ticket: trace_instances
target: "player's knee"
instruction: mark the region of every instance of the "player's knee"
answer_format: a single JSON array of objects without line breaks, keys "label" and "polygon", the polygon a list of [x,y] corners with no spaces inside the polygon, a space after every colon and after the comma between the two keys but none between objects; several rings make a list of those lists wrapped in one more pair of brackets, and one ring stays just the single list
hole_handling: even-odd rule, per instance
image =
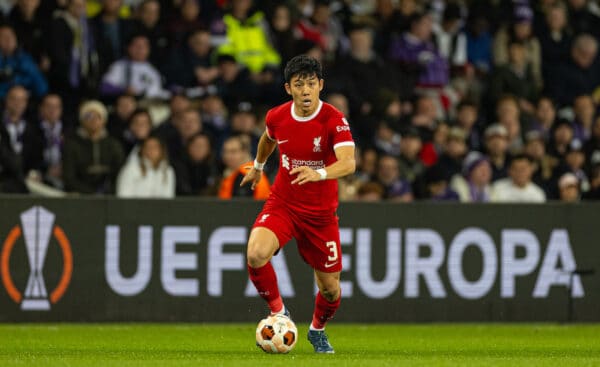
[{"label": "player's knee", "polygon": [[247,261],[251,268],[259,268],[265,265],[271,258],[273,254],[268,248],[264,246],[254,245],[250,244],[248,248],[247,255]]},{"label": "player's knee", "polygon": [[320,290],[321,295],[329,302],[333,302],[337,300],[339,298],[340,294],[340,290],[339,286],[335,285],[331,285],[333,286],[323,286]]}]

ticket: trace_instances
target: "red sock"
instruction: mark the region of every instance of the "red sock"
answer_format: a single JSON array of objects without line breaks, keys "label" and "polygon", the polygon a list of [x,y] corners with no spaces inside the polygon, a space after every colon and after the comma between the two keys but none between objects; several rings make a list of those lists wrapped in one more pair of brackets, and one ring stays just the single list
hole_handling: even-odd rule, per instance
[{"label": "red sock", "polygon": [[268,304],[272,313],[279,312],[283,307],[283,302],[278,289],[277,278],[271,262],[269,262],[261,268],[253,268],[248,265],[247,266],[250,279],[255,286],[259,294]]},{"label": "red sock", "polygon": [[316,329],[323,329],[328,321],[333,318],[335,313],[339,307],[341,302],[341,293],[337,300],[330,302],[325,298],[318,291],[315,302],[315,307],[311,326]]}]

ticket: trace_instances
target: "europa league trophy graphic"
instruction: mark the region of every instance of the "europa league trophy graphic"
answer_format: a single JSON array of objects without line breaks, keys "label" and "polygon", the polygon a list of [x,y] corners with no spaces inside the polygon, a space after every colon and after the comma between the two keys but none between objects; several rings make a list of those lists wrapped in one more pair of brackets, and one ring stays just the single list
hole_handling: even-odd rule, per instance
[{"label": "europa league trophy graphic", "polygon": [[50,310],[50,305],[42,272],[45,259],[55,218],[54,214],[39,206],[35,206],[21,214],[21,220],[23,233],[31,271],[24,294],[24,298],[21,304],[21,309],[26,310]]}]

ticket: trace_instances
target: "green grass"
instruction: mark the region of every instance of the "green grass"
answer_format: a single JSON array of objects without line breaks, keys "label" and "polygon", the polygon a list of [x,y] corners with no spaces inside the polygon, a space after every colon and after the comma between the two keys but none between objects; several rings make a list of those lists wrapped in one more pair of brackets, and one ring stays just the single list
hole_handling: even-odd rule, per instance
[{"label": "green grass", "polygon": [[300,338],[294,350],[289,355],[267,355],[254,346],[254,325],[248,324],[26,324],[0,324],[0,366],[162,366],[313,366],[319,364],[326,366],[551,366],[565,367],[578,366],[600,366],[600,325],[504,324],[489,324],[357,325],[332,323],[328,329],[329,338],[336,349],[336,355],[315,355],[305,336],[307,331],[305,325],[299,325]]}]

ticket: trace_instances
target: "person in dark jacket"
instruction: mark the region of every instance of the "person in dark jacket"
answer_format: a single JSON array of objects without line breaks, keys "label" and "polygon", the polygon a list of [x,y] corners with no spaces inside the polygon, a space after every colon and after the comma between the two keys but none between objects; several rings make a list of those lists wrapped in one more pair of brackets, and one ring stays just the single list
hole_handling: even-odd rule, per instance
[{"label": "person in dark jacket", "polygon": [[8,25],[0,25],[0,98],[4,98],[8,90],[15,85],[21,85],[31,92],[36,97],[41,97],[48,91],[48,85],[46,79],[40,71],[30,54],[20,49],[18,46],[16,35],[13,28]]},{"label": "person in dark jacket", "polygon": [[105,128],[107,117],[107,110],[100,101],[90,101],[83,104],[79,114],[81,126],[74,135],[68,137],[65,142],[63,158],[63,168],[65,191],[86,194],[114,194],[116,179],[124,159],[124,154],[119,142],[115,139],[109,136]]}]

